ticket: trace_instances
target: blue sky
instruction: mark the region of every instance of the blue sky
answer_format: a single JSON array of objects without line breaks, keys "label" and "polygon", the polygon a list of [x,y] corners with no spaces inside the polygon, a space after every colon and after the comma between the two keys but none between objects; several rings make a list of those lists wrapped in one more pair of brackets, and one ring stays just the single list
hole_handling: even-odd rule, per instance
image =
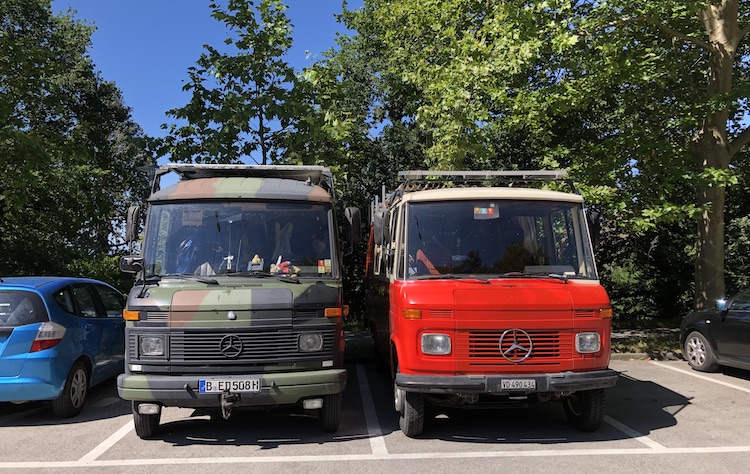
[{"label": "blue sky", "polygon": [[[53,12],[63,12],[70,8],[78,12],[73,16],[96,26],[89,52],[103,79],[115,82],[123,94],[125,104],[132,109],[133,120],[141,126],[146,134],[153,136],[164,136],[160,124],[174,122],[165,116],[165,110],[186,105],[190,96],[181,89],[187,79],[187,68],[195,64],[203,50],[203,45],[221,46],[228,35],[225,25],[211,18],[207,0],[53,0]],[[293,26],[293,45],[286,60],[298,71],[314,62],[323,51],[335,46],[336,33],[344,31],[343,25],[337,23],[334,15],[341,12],[341,0],[284,0],[288,8],[286,12]],[[348,0],[348,9],[354,9],[362,5],[362,0]]]}]

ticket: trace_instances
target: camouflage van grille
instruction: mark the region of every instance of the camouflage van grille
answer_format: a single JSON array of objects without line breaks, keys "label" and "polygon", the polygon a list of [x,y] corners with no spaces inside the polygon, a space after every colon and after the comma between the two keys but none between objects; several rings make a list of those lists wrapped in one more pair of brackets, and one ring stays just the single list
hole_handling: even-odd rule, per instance
[{"label": "camouflage van grille", "polygon": [[[238,363],[247,364],[277,364],[287,362],[298,362],[304,360],[317,360],[333,358],[335,347],[335,328],[308,329],[303,332],[290,330],[269,332],[215,331],[173,331],[169,337],[169,358],[172,363],[206,363],[234,365]],[[298,347],[298,338],[301,333],[319,333],[323,335],[323,347],[321,351],[313,352],[299,352]],[[238,336],[242,346],[240,353],[235,357],[229,357],[220,351],[222,339],[228,336]],[[131,332],[128,346],[131,350],[130,356],[132,360],[137,360],[137,356],[133,351],[137,347],[135,334]]]},{"label": "camouflage van grille", "polygon": [[[468,331],[457,334],[456,353],[458,358],[468,362],[471,366],[484,365],[513,365],[503,357],[499,342],[504,331],[497,331]],[[546,364],[558,364],[561,358],[569,358],[572,353],[572,339],[569,334],[556,331],[527,330],[533,345],[531,355],[522,363],[523,365]],[[512,340],[504,340],[503,350],[509,350]]]}]

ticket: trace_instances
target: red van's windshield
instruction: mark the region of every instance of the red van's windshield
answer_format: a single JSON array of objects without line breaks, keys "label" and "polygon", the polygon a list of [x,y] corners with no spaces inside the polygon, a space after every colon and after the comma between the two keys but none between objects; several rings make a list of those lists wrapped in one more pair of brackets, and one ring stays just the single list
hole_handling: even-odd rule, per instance
[{"label": "red van's windshield", "polygon": [[407,278],[421,278],[432,275],[459,274],[482,275],[541,275],[556,274],[570,278],[597,278],[590,242],[581,205],[573,202],[502,200],[415,202],[408,205],[405,237],[406,250],[399,273]]}]

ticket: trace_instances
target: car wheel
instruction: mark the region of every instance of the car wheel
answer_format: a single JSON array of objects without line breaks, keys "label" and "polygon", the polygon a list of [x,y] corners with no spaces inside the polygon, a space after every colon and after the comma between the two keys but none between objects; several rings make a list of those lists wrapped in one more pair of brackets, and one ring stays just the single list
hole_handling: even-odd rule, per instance
[{"label": "car wheel", "polygon": [[161,411],[155,414],[143,414],[139,413],[138,408],[139,402],[132,402],[132,409],[136,434],[142,439],[147,439],[153,437],[158,430],[160,421]]},{"label": "car wheel", "polygon": [[[408,392],[400,389],[393,380],[394,402],[395,409],[399,414],[399,426],[403,433],[408,437],[416,437],[422,434],[424,428],[425,412],[425,403],[423,394],[418,392]],[[396,364],[396,375],[399,371],[398,364]]]},{"label": "car wheel", "polygon": [[705,337],[699,331],[694,331],[689,334],[684,343],[684,354],[690,366],[694,369],[698,371],[708,372],[716,370],[718,366],[713,350]]},{"label": "car wheel", "polygon": [[324,432],[333,432],[337,431],[340,421],[340,417],[342,401],[342,393],[336,393],[338,394],[327,395],[323,397],[323,405],[319,412],[319,419],[320,425]]},{"label": "car wheel", "polygon": [[58,399],[52,400],[52,408],[54,413],[59,417],[68,418],[78,415],[81,411],[87,395],[88,387],[88,373],[85,365],[81,361],[77,361],[73,366],[66,380],[62,393]]},{"label": "car wheel", "polygon": [[400,428],[405,435],[412,438],[419,436],[423,432],[425,416],[425,403],[423,394],[418,392],[404,392],[403,403],[403,412],[400,414],[399,423]]},{"label": "car wheel", "polygon": [[603,389],[596,389],[573,393],[563,401],[564,412],[570,424],[574,427],[585,432],[591,432],[597,430],[600,426],[603,420],[605,409],[605,393]]}]

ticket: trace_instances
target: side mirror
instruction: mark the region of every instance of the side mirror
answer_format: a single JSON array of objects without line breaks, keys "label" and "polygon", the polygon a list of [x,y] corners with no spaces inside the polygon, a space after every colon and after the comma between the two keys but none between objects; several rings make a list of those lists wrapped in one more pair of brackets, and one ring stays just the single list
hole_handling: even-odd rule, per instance
[{"label": "side mirror", "polygon": [[348,223],[348,228],[349,240],[351,243],[360,241],[362,237],[361,228],[361,214],[359,208],[355,207],[347,207],[345,210],[345,216]]},{"label": "side mirror", "polygon": [[120,270],[124,273],[136,273],[143,270],[143,256],[128,255],[120,258],[119,265]]},{"label": "side mirror", "polygon": [[374,243],[377,245],[382,245],[390,236],[389,224],[390,214],[383,209],[375,211],[373,218],[373,223]]},{"label": "side mirror", "polygon": [[722,312],[727,311],[728,307],[726,299],[723,298],[721,299],[716,300],[716,309],[720,312]]},{"label": "side mirror", "polygon": [[126,226],[126,242],[130,243],[138,240],[138,234],[140,218],[140,206],[130,206],[127,213]]}]

